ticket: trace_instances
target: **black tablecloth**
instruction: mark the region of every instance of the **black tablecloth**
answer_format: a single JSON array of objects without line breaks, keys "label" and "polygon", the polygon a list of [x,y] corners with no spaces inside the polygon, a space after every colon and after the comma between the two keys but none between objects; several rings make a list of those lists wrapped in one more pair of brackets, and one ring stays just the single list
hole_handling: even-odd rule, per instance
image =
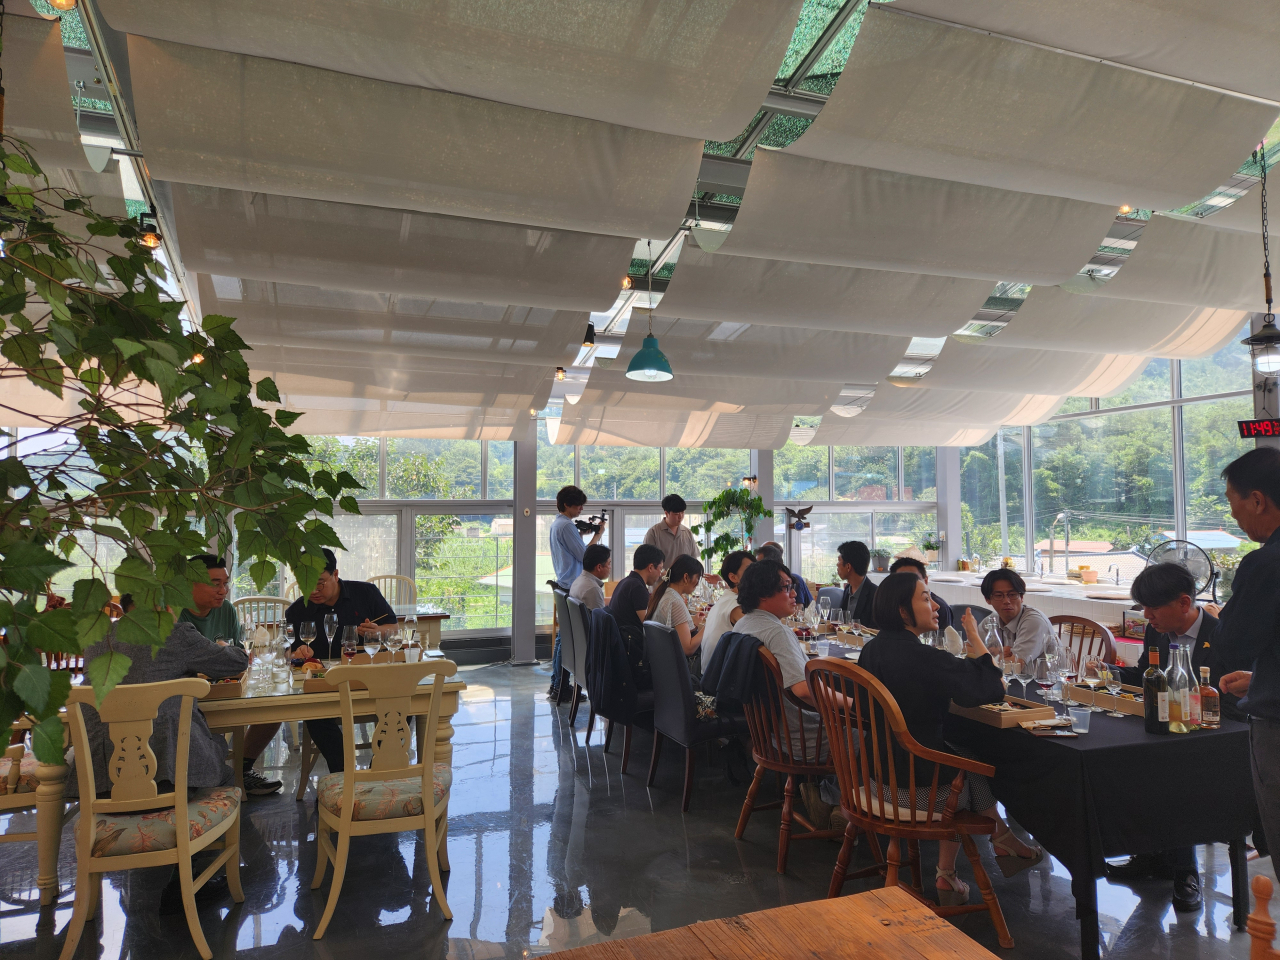
[{"label": "black tablecloth", "polygon": [[[1073,874],[1073,894],[1079,899],[1103,873],[1105,857],[1156,852],[1177,846],[1237,840],[1251,833],[1256,818],[1246,725],[1224,719],[1220,729],[1157,736],[1146,732],[1141,717],[1112,718],[1096,712],[1091,717],[1090,732],[1073,739],[1037,737],[1020,728],[1001,730],[956,715],[950,718],[946,737],[996,768],[992,791],[1010,815]],[[1041,700],[1034,691],[1027,698]]]}]

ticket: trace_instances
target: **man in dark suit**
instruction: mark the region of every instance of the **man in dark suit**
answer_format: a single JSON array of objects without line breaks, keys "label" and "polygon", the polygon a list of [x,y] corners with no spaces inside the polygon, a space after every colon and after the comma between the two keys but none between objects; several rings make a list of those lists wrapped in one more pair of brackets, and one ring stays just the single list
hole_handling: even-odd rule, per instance
[{"label": "man in dark suit", "polygon": [[[929,582],[927,566],[923,561],[911,556],[905,556],[897,559],[890,566],[889,570],[890,574],[902,571],[914,572],[927,586]],[[954,615],[948,603],[936,594],[930,592],[931,599],[938,605],[938,631],[944,631],[954,623]]]},{"label": "man in dark suit", "polygon": [[870,550],[862,541],[847,541],[838,546],[836,567],[838,577],[846,582],[839,607],[852,619],[856,619],[864,626],[876,628],[873,607],[876,585],[866,577],[870,562]]},{"label": "man in dark suit", "polygon": [[[1198,684],[1200,666],[1209,666],[1211,683],[1218,685],[1221,669],[1214,647],[1217,620],[1196,604],[1196,581],[1185,568],[1172,562],[1150,565],[1138,575],[1131,586],[1131,597],[1141,606],[1148,623],[1144,640],[1144,653],[1154,647],[1159,650],[1162,670],[1169,669],[1169,645],[1173,643],[1191,647],[1193,671]],[[1128,862],[1108,866],[1108,875],[1118,879],[1138,879],[1156,876],[1171,876],[1173,883],[1173,904],[1177,911],[1193,911],[1201,906],[1200,879],[1194,846],[1167,850],[1160,854],[1132,857]],[[1127,684],[1140,685],[1148,663],[1145,655],[1138,666],[1121,668],[1121,679]],[[1223,692],[1220,702],[1224,715],[1238,716],[1237,699]]]}]

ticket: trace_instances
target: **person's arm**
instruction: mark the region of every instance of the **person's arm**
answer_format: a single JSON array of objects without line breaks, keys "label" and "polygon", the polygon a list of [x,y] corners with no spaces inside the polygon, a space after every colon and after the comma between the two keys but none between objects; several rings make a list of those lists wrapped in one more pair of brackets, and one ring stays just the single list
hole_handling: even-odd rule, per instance
[{"label": "person's arm", "polygon": [[167,641],[164,650],[172,646],[172,653],[181,659],[187,672],[191,674],[201,674],[214,680],[238,676],[248,667],[248,654],[242,647],[234,645],[221,645],[207,639],[190,623],[178,623]]},{"label": "person's arm", "polygon": [[977,657],[972,649],[968,658],[958,659],[947,652],[930,647],[920,646],[918,655],[928,658],[927,671],[938,670],[951,699],[959,705],[972,707],[1003,701],[1006,692],[1002,680],[1002,673],[985,650]]},{"label": "person's arm", "polygon": [[366,606],[371,610],[366,616],[365,622],[360,625],[360,631],[362,635],[370,631],[375,631],[383,636],[393,633],[399,627],[397,615],[394,610],[375,585],[369,584],[369,596]]},{"label": "person's arm", "polygon": [[1222,609],[1219,619],[1221,626],[1216,633],[1220,662],[1225,665],[1253,665],[1257,658],[1280,634],[1280,590],[1275,588],[1280,576],[1280,560],[1272,556],[1273,551],[1263,548],[1248,553],[1241,561],[1232,583],[1233,596]]},{"label": "person's arm", "polygon": [[740,606],[735,606],[729,615],[729,621],[730,625],[735,625],[742,616],[744,616],[744,612]]}]

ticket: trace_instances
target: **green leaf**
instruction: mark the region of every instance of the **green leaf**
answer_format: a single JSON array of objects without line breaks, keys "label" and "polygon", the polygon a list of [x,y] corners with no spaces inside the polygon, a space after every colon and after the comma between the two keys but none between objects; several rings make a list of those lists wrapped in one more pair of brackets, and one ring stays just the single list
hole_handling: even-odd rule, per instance
[{"label": "green leaf", "polygon": [[26,626],[27,641],[33,646],[43,651],[69,653],[79,653],[81,648],[79,643],[76,619],[71,609],[67,607],[46,611],[29,620]]},{"label": "green leaf", "polygon": [[230,330],[234,322],[234,318],[218,315],[210,315],[204,317],[202,324],[202,328],[208,335],[216,340],[220,336]]},{"label": "green leaf", "polygon": [[173,364],[149,356],[144,362],[145,366],[157,385],[167,394],[173,392],[176,385],[177,375],[177,370]]},{"label": "green leaf", "polygon": [[119,338],[114,338],[112,342],[126,360],[140,353],[145,352],[146,348],[142,344]]},{"label": "green leaf", "polygon": [[154,647],[162,645],[173,628],[174,616],[166,611],[136,607],[116,622],[116,639],[123,643]]},{"label": "green leaf", "polygon": [[51,685],[51,671],[43,666],[31,664],[14,664],[17,668],[16,675],[13,681],[13,689],[22,699],[32,713],[38,714],[44,712],[49,696]]},{"label": "green leaf", "polygon": [[7,337],[0,347],[0,354],[17,366],[26,369],[34,367],[43,357],[41,340],[33,335],[22,333],[17,333]]},{"label": "green leaf", "polygon": [[35,169],[19,152],[9,152],[5,158],[5,162],[9,169],[25,175],[32,176],[38,175]]},{"label": "green leaf", "polygon": [[110,649],[88,661],[85,667],[85,673],[94,691],[95,699],[95,706],[100,707],[106,694],[123,680],[132,664],[131,658],[117,651]]},{"label": "green leaf", "polygon": [[[64,726],[60,717],[56,713],[41,720],[32,730],[32,743],[33,751],[38,762],[53,765],[61,765],[66,762],[65,757],[63,736]],[[62,702],[65,703],[66,693],[62,697]],[[67,677],[69,685],[69,673]]]},{"label": "green leaf", "polygon": [[133,537],[138,537],[152,528],[155,521],[155,515],[149,510],[140,506],[131,505],[120,511],[119,520]]},{"label": "green leaf", "polygon": [[278,409],[274,415],[276,420],[282,427],[287,428],[293,425],[303,414],[303,412]]},{"label": "green leaf", "polygon": [[257,399],[264,402],[281,403],[281,398],[275,383],[271,378],[264,378],[256,384],[256,393]]},{"label": "green leaf", "polygon": [[172,365],[178,365],[181,361],[179,354],[172,344],[159,340],[149,339],[142,342],[158,354],[163,360]]},{"label": "green leaf", "polygon": [[28,373],[28,380],[35,385],[62,399],[62,386],[65,381],[64,365],[53,359],[41,357],[30,369]]},{"label": "green leaf", "polygon": [[38,593],[43,591],[47,582],[60,571],[73,565],[42,546],[26,541],[17,541],[4,546],[4,555],[0,563],[0,586],[12,588],[25,593]]},{"label": "green leaf", "polygon": [[358,502],[354,497],[347,495],[339,498],[339,505],[341,509],[349,513],[355,514],[359,514],[360,510]]},{"label": "green leaf", "polygon": [[261,590],[276,576],[276,566],[272,563],[264,559],[260,559],[253,563],[250,569],[250,574],[259,590]]}]

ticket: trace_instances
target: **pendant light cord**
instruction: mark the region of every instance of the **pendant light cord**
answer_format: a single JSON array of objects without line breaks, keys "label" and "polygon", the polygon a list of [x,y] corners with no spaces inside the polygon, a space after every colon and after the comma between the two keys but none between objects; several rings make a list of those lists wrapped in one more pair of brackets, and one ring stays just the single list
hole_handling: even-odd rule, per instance
[{"label": "pendant light cord", "polygon": [[649,265],[647,273],[648,277],[648,336],[653,337],[652,326],[652,285],[654,262],[652,251],[652,240],[646,240],[649,257]]},{"label": "pendant light cord", "polygon": [[1269,261],[1269,235],[1267,181],[1267,167],[1265,149],[1265,143],[1259,145],[1259,149],[1254,152],[1254,158],[1260,163],[1260,181],[1261,221],[1264,261],[1264,270],[1263,277],[1267,309],[1264,322],[1270,324],[1274,323],[1272,280]]}]

